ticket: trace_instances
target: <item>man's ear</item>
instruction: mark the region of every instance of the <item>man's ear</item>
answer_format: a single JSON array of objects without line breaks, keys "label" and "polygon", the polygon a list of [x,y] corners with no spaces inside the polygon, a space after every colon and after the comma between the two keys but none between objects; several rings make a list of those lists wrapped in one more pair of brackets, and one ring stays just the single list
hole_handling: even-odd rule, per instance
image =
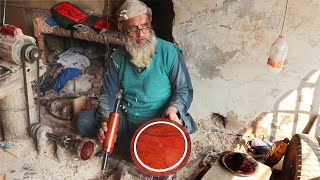
[{"label": "man's ear", "polygon": [[118,25],[118,27],[119,31],[123,32],[123,23],[119,22]]}]

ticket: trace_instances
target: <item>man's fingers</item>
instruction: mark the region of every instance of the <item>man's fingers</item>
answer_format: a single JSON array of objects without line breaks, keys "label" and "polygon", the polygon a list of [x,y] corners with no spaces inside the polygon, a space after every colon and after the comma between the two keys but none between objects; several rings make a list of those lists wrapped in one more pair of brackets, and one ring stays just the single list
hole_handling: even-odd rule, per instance
[{"label": "man's fingers", "polygon": [[167,117],[169,118],[167,119],[174,120],[175,120],[174,114],[170,113],[169,113]]},{"label": "man's fingers", "polygon": [[101,125],[101,126],[103,130],[103,131],[107,132],[108,128],[107,127],[107,122],[103,122]]},{"label": "man's fingers", "polygon": [[108,123],[104,122],[101,124],[101,128],[99,128],[98,133],[98,137],[101,143],[102,143],[105,138],[105,133],[107,132],[108,128],[107,129],[107,124]]},{"label": "man's fingers", "polygon": [[105,138],[105,133],[103,129],[101,128],[99,128],[98,131],[98,137],[100,142],[102,143]]},{"label": "man's fingers", "polygon": [[105,133],[107,132],[108,128],[107,129],[107,124],[108,123],[105,122],[101,123],[101,126],[98,130],[98,138],[101,143],[102,143],[105,138]]},{"label": "man's fingers", "polygon": [[163,112],[162,117],[163,117],[176,122],[180,124],[181,124],[181,122],[176,113],[172,112],[168,112],[168,111],[164,113]]},{"label": "man's fingers", "polygon": [[169,119],[178,123],[181,124],[180,120],[176,114],[174,113],[169,113],[168,115],[168,119]]}]

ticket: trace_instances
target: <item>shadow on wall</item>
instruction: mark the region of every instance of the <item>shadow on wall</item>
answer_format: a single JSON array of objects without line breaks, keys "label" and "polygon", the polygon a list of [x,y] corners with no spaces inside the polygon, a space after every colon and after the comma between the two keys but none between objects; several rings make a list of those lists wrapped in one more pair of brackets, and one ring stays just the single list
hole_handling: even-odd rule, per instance
[{"label": "shadow on wall", "polygon": [[173,42],[172,30],[173,26],[175,13],[174,12],[173,4],[172,0],[142,0],[146,5],[152,9],[152,14],[153,18],[152,23],[153,29],[154,29],[157,36],[161,38],[170,42]]},{"label": "shadow on wall", "polygon": [[294,90],[290,90],[277,100],[274,105],[273,112],[263,113],[251,124],[251,128],[244,133],[244,136],[252,134],[256,137],[266,137],[270,140],[274,139],[279,140],[286,138],[286,137],[290,139],[294,134],[298,133],[302,133],[309,134],[315,137],[320,136],[320,122],[318,117],[320,104],[320,69],[311,71],[301,82],[298,88]]}]

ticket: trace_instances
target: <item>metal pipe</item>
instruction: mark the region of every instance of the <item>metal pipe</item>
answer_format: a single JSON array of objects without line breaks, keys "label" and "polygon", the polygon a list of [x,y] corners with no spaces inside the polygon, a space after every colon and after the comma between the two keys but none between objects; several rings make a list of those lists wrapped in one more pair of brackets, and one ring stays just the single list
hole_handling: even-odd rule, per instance
[{"label": "metal pipe", "polygon": [[102,163],[103,161],[102,166],[102,173],[105,174],[107,173],[107,164],[108,154],[110,153],[107,152],[105,153],[104,154],[103,159]]},{"label": "metal pipe", "polygon": [[119,109],[122,96],[123,90],[124,89],[120,89],[118,94],[117,95],[117,101],[115,109],[115,113],[118,113],[118,109]]},{"label": "metal pipe", "polygon": [[38,123],[41,123],[41,119],[40,108],[40,64],[39,66],[40,62],[39,63],[40,59],[39,57],[37,60],[37,88],[38,86],[37,91],[37,103],[38,109],[37,107],[38,111]]}]

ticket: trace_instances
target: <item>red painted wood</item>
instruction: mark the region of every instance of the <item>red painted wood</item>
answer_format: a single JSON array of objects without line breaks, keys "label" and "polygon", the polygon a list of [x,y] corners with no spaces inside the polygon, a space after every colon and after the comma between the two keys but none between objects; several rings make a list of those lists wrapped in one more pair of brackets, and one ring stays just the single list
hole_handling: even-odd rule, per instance
[{"label": "red painted wood", "polygon": [[[168,175],[173,173],[185,165],[190,155],[191,149],[191,141],[189,135],[183,126],[173,121],[169,120],[165,118],[156,118],[158,119],[151,120],[143,124],[139,128],[135,133],[131,141],[131,155],[134,162],[141,170],[149,174],[156,176],[161,176]],[[136,154],[134,151],[134,147],[136,147]],[[184,140],[183,134],[186,136]],[[178,130],[180,129],[182,133]],[[173,126],[176,125],[177,127]]]},{"label": "red painted wood", "polygon": [[103,142],[103,146],[102,151],[105,152],[109,153],[113,153],[114,148],[114,144],[116,140],[118,128],[120,121],[120,115],[119,113],[111,112],[108,119],[108,123],[107,124],[108,130],[105,134],[105,138]]}]

